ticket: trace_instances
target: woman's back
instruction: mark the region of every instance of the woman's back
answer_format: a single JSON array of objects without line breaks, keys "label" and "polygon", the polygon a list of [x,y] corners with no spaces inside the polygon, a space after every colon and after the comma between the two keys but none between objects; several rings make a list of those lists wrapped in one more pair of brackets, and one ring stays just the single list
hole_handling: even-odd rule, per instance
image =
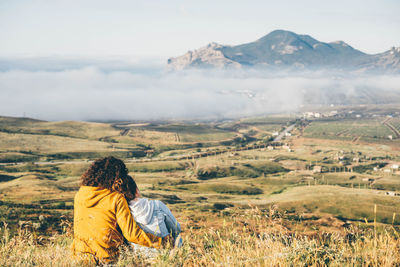
[{"label": "woman's back", "polygon": [[98,187],[86,186],[81,186],[75,197],[74,210],[74,235],[73,250],[76,252],[93,254],[96,258],[107,260],[111,260],[118,256],[118,248],[123,242],[123,235],[117,230],[120,229],[128,241],[150,247],[159,247],[161,240],[142,231],[135,222],[130,212],[127,202],[122,194]]}]

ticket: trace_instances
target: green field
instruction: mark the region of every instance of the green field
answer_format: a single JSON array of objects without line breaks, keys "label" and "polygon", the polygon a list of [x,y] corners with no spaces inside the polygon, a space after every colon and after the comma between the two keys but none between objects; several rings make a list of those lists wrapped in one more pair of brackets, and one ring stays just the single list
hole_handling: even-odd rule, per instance
[{"label": "green field", "polygon": [[338,140],[342,140],[351,141],[356,138],[360,138],[360,140],[370,142],[379,142],[383,140],[388,140],[388,136],[394,133],[387,127],[381,123],[384,120],[380,118],[381,119],[350,119],[335,121],[313,121],[306,129],[304,133],[304,137],[317,138],[322,138]]}]

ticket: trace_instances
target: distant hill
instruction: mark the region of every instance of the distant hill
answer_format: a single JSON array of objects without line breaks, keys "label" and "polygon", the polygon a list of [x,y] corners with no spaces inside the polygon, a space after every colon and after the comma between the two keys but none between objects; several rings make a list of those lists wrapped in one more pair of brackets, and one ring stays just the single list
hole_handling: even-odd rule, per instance
[{"label": "distant hill", "polygon": [[376,71],[400,72],[400,48],[394,48],[381,54],[371,55],[362,52],[341,41],[326,43],[317,40],[308,35],[300,35],[293,32],[281,30],[276,30],[253,42],[235,46],[222,45],[215,43],[211,43],[204,47],[193,51],[189,51],[184,55],[168,59],[168,65],[173,69],[181,69],[201,67],[202,68],[212,67],[227,68],[241,68],[246,66],[302,69],[305,68],[320,68],[318,67],[341,69],[347,69],[365,71],[373,70]]}]

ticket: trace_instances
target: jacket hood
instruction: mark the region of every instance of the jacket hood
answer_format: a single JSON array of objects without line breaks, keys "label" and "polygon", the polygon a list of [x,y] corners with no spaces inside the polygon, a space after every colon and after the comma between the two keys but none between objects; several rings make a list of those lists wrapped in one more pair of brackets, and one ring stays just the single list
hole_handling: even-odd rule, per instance
[{"label": "jacket hood", "polygon": [[75,199],[79,199],[79,203],[80,201],[84,206],[89,208],[97,205],[99,201],[100,201],[105,197],[111,193],[111,191],[110,190],[99,187],[85,186],[81,186],[78,192],[79,198],[78,197]]},{"label": "jacket hood", "polygon": [[132,214],[136,222],[143,224],[149,224],[153,217],[154,203],[154,201],[152,201],[146,198],[138,198],[129,202],[129,206],[132,212]]}]

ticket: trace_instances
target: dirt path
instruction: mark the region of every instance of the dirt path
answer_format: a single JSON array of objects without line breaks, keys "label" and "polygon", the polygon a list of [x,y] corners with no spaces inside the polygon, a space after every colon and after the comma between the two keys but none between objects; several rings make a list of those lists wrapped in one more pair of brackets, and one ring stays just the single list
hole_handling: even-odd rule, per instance
[{"label": "dirt path", "polygon": [[398,129],[396,129],[389,121],[392,119],[389,117],[387,118],[381,123],[387,127],[395,134],[396,138],[400,138],[400,133]]},{"label": "dirt path", "polygon": [[270,132],[263,130],[262,130],[255,126],[254,126],[250,129],[252,129],[257,132],[266,134],[270,134]]},{"label": "dirt path", "polygon": [[120,135],[121,136],[125,136],[129,133],[130,129],[126,128],[126,129],[121,130]]},{"label": "dirt path", "polygon": [[358,137],[353,138],[352,143],[356,143],[360,140],[361,136],[356,136]]},{"label": "dirt path", "polygon": [[396,138],[400,138],[400,132],[391,124],[387,122],[387,123],[384,124],[388,127],[389,127],[396,136]]},{"label": "dirt path", "polygon": [[342,131],[341,131],[335,134],[335,136],[341,136],[349,132],[349,130],[347,129]]}]

